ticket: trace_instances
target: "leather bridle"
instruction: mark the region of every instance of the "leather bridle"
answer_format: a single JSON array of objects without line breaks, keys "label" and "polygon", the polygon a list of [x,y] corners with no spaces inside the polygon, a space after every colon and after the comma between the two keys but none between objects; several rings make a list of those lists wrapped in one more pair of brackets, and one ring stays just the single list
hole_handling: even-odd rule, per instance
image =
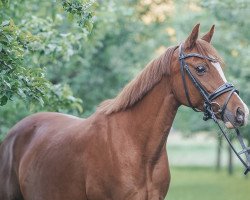
[{"label": "leather bridle", "polygon": [[[179,58],[181,75],[183,83],[185,93],[187,101],[190,107],[197,112],[201,111],[194,107],[191,101],[186,81],[185,74],[187,74],[189,78],[194,85],[197,89],[204,99],[204,106],[203,104],[204,111],[204,115],[203,119],[205,120],[212,119],[216,123],[234,152],[239,159],[246,168],[245,175],[250,171],[250,148],[245,145],[242,137],[238,129],[234,127],[238,140],[241,145],[242,149],[240,152],[237,152],[227,134],[220,125],[216,115],[220,115],[223,120],[224,114],[228,104],[233,94],[235,93],[239,94],[238,90],[230,83],[225,83],[218,88],[213,92],[209,93],[195,77],[190,70],[188,65],[185,61],[186,58],[195,57],[207,60],[211,62],[217,62],[217,60],[208,56],[202,55],[197,53],[193,53],[185,54],[182,47],[182,44],[180,44],[179,49]],[[228,92],[228,95],[222,107],[217,103],[213,101],[220,96]],[[215,111],[212,109],[214,104],[219,105],[219,110]],[[240,156],[243,154],[246,156],[246,161]]]}]

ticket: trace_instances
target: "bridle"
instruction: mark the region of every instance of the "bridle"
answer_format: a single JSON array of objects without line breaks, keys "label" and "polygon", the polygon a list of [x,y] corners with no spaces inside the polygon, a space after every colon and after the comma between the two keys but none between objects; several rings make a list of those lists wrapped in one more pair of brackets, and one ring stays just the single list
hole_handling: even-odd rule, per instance
[{"label": "bridle", "polygon": [[215,114],[219,114],[223,117],[226,108],[228,103],[234,92],[239,93],[233,85],[233,84],[229,83],[225,83],[218,88],[212,93],[210,94],[202,85],[193,75],[190,70],[188,65],[185,61],[186,58],[195,57],[205,59],[211,62],[217,62],[217,60],[213,58],[195,53],[186,54],[184,53],[182,47],[182,43],[179,47],[179,58],[181,70],[181,74],[184,87],[185,94],[189,105],[194,111],[199,112],[201,111],[197,109],[196,109],[191,102],[189,94],[185,77],[185,72],[186,72],[190,79],[203,97],[204,99],[204,115],[203,119],[206,120],[211,119],[211,113],[213,105],[213,100],[214,100],[221,95],[225,93],[230,92],[226,100],[223,105]]},{"label": "bridle", "polygon": [[[217,60],[208,56],[203,55],[196,53],[185,54],[182,47],[182,44],[180,44],[179,49],[179,58],[181,75],[185,93],[189,105],[196,113],[201,111],[194,107],[191,101],[190,96],[188,90],[185,74],[187,74],[189,78],[197,89],[204,99],[204,115],[203,119],[205,120],[212,119],[216,123],[226,139],[232,149],[236,155],[245,167],[246,169],[244,173],[246,175],[250,170],[250,147],[246,147],[242,137],[238,129],[234,127],[235,133],[236,131],[237,138],[242,148],[241,152],[237,152],[227,134],[220,125],[216,115],[220,115],[223,120],[225,111],[230,100],[233,94],[235,93],[239,94],[238,90],[234,86],[233,84],[229,83],[225,83],[218,88],[213,92],[209,93],[195,77],[191,72],[188,65],[185,61],[186,58],[195,57],[207,60],[211,62],[217,62]],[[213,100],[225,93],[229,93],[222,107]],[[213,109],[213,104],[219,105],[219,110],[215,112]],[[243,154],[246,156],[246,161],[240,156]]]}]

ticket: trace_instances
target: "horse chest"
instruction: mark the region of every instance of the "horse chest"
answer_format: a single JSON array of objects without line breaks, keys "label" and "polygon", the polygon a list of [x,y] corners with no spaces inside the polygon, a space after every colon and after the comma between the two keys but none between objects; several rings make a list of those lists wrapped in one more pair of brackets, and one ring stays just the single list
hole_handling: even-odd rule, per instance
[{"label": "horse chest", "polygon": [[[164,199],[167,191],[170,180],[170,176],[166,154],[166,150],[163,150],[157,161],[153,163],[146,161],[147,158],[136,151],[133,147],[129,148],[126,148],[126,142],[118,145],[117,143],[105,145],[104,139],[100,141],[100,136],[91,147],[91,151],[86,152],[86,162],[87,166],[86,175],[86,192],[88,200],[103,199],[117,199],[121,200],[125,199],[134,200],[141,200]],[[92,159],[96,156],[99,159]]]},{"label": "horse chest", "polygon": [[[112,170],[106,170],[103,174],[102,172],[102,176],[94,175],[87,180],[86,186],[87,196],[89,200],[100,199],[117,199],[121,200],[126,199],[143,200],[164,199],[166,194],[170,179],[169,175],[166,171],[166,167],[159,165],[155,169],[150,171],[147,167],[143,168],[141,166],[127,167],[122,166],[118,167],[117,166]],[[96,187],[91,187],[94,185]]]},{"label": "horse chest", "polygon": [[[117,185],[110,183],[108,187],[107,186],[103,186],[92,188],[88,188],[86,194],[88,199],[91,200],[96,200],[100,199],[107,200],[113,199],[116,200],[116,199],[123,200],[154,200],[164,199],[164,198],[166,194],[167,193],[163,192],[162,188],[158,188],[152,183],[147,182],[144,184],[139,186],[138,184],[131,185],[127,185],[127,183],[119,184]],[[95,186],[98,185],[97,183]]]}]

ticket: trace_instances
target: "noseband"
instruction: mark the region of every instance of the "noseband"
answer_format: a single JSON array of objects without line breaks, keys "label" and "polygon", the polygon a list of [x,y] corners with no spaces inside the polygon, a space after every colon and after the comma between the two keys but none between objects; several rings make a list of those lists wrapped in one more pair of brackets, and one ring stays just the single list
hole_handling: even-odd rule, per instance
[{"label": "noseband", "polygon": [[[214,63],[218,61],[217,60],[208,56],[201,55],[196,53],[185,54],[182,48],[182,44],[180,44],[179,49],[179,58],[181,75],[183,83],[185,94],[189,105],[196,113],[201,111],[194,107],[191,101],[186,81],[185,74],[186,73],[191,81],[197,89],[204,99],[204,104],[203,106],[204,110],[204,114],[203,119],[205,120],[212,119],[216,123],[234,152],[239,159],[246,168],[245,175],[250,171],[250,148],[245,145],[242,137],[239,131],[236,127],[234,129],[236,133],[238,141],[241,145],[242,149],[240,152],[237,152],[227,134],[220,125],[216,115],[220,115],[223,120],[224,114],[227,106],[233,94],[235,93],[239,94],[238,90],[230,83],[225,83],[216,89],[213,93],[209,93],[195,77],[191,72],[188,65],[185,61],[186,58],[195,57],[207,60]],[[213,101],[220,96],[228,92],[228,95],[222,107],[217,103]],[[214,104],[216,104],[220,107],[218,111],[214,112],[213,107]],[[245,154],[247,162],[245,162],[241,156],[241,154]]]}]

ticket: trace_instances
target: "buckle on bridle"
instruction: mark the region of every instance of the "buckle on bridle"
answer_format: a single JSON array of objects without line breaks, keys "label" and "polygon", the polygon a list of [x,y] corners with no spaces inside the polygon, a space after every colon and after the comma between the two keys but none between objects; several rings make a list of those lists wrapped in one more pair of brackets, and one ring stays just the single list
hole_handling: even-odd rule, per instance
[{"label": "buckle on bridle", "polygon": [[206,121],[212,118],[212,114],[211,105],[210,103],[205,101],[203,106],[204,110],[203,120]]},{"label": "buckle on bridle", "polygon": [[[220,114],[221,112],[221,106],[216,102],[210,102],[212,103],[205,101],[204,104],[204,113],[203,120],[206,121],[210,119],[213,119],[214,118],[216,114]],[[218,107],[218,109],[216,110],[213,109],[214,105]]]}]

